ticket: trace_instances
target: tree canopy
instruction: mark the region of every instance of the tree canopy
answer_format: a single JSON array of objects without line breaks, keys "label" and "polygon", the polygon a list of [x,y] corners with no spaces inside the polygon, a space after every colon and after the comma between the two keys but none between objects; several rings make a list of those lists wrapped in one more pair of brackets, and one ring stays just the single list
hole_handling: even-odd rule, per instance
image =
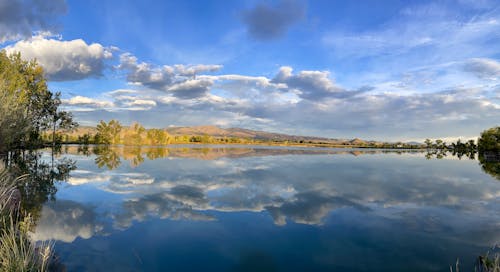
[{"label": "tree canopy", "polygon": [[0,53],[0,101],[3,101],[0,105],[0,151],[3,151],[16,148],[27,148],[37,146],[41,144],[41,133],[49,129],[54,131],[54,135],[56,129],[69,129],[77,125],[73,121],[71,113],[60,111],[60,107],[61,102],[59,93],[52,93],[48,88],[43,69],[35,60],[27,61],[22,60],[20,54],[8,55],[3,49]]},{"label": "tree canopy", "polygon": [[500,126],[498,127],[491,128],[482,132],[478,142],[479,159],[482,169],[487,173],[499,180],[500,180]]},{"label": "tree canopy", "polygon": [[486,130],[482,132],[480,137],[478,141],[478,149],[480,153],[488,151],[493,152],[500,152],[500,126],[492,128]]}]

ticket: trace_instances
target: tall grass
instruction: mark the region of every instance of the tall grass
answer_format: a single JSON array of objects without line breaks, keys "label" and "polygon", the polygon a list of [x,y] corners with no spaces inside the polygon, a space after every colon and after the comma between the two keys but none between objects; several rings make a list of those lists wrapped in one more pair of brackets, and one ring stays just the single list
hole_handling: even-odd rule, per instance
[{"label": "tall grass", "polygon": [[[479,256],[476,261],[476,264],[474,268],[474,272],[500,272],[500,253],[498,253],[491,257],[490,258],[489,253],[487,253],[487,254],[483,256]],[[460,264],[458,259],[455,265],[455,269],[454,270],[452,266],[450,266],[450,272],[460,272]]]},{"label": "tall grass", "polygon": [[478,259],[478,263],[475,270],[479,272],[500,272],[500,254],[496,253],[493,257],[489,257],[489,253],[484,256],[480,256]]},{"label": "tall grass", "polygon": [[18,179],[12,178],[8,172],[4,168],[3,164],[0,161],[0,215],[4,216],[9,215],[16,213],[19,207],[19,201],[16,200],[18,193],[16,186]]},{"label": "tall grass", "polygon": [[14,272],[48,271],[49,263],[53,255],[52,244],[48,243],[37,245],[31,240],[28,233],[33,226],[33,221],[30,215],[22,217],[19,213],[20,195],[16,187],[16,183],[21,179],[15,179],[11,177],[0,162],[0,235],[0,271]]},{"label": "tall grass", "polygon": [[1,271],[48,271],[48,267],[52,256],[52,245],[48,243],[36,246],[34,242],[32,242],[28,235],[28,231],[24,227],[29,228],[31,225],[31,217],[27,217],[17,225],[12,219],[10,222],[1,232],[0,243],[0,259]]}]

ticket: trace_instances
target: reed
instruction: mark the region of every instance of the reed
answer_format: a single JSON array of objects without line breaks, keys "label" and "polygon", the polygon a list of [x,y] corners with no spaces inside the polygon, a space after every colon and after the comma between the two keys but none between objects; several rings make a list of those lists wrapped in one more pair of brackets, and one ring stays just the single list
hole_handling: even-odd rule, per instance
[{"label": "reed", "polygon": [[37,244],[29,238],[29,232],[34,223],[31,216],[19,216],[20,194],[15,185],[24,177],[18,178],[12,178],[0,163],[0,245],[0,271],[12,272],[17,271],[27,272],[36,271],[47,271],[53,255],[53,244],[48,242]]}]

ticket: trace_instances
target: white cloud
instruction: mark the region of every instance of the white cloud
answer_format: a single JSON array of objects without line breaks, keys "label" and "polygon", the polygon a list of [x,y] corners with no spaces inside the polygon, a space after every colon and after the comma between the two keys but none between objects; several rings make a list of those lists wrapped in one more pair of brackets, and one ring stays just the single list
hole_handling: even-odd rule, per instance
[{"label": "white cloud", "polygon": [[[221,69],[220,65],[170,65],[159,66],[138,61],[135,56],[126,53],[121,55],[119,68],[126,73],[128,82],[139,86],[137,90],[120,89],[105,94],[112,99],[113,106],[102,111],[80,112],[77,116],[83,118],[85,123],[105,118],[117,118],[127,124],[131,115],[120,115],[120,112],[134,111],[134,119],[150,127],[214,124],[304,135],[315,135],[339,138],[361,137],[369,139],[399,140],[432,137],[454,137],[458,135],[473,137],[485,128],[494,125],[500,114],[498,101],[493,100],[494,86],[482,84],[481,80],[464,71],[461,65],[476,68],[472,71],[495,75],[498,62],[487,59],[473,59],[474,66],[469,62],[452,62],[438,66],[420,67],[408,73],[399,81],[382,82],[374,86],[365,86],[351,91],[337,84],[329,71],[305,70],[294,72],[292,67],[282,66],[273,78],[235,74],[205,75],[202,71],[211,72]],[[424,94],[418,91],[420,86],[436,86]],[[463,80],[462,85],[450,85],[449,82],[457,82],[458,77]],[[162,123],[158,123],[157,115],[162,115]],[[436,80],[437,74],[443,79]]]},{"label": "white cloud", "polygon": [[210,88],[213,84],[213,82],[209,80],[199,79],[189,79],[178,83],[171,85],[173,86],[168,87],[167,91],[171,92],[175,97],[187,99],[194,98],[203,97],[209,92]]},{"label": "white cloud", "polygon": [[31,39],[20,41],[6,48],[7,53],[11,54],[20,52],[23,59],[29,60],[34,59],[42,66],[49,80],[60,81],[77,80],[90,77],[99,77],[103,75],[103,72],[106,67],[105,60],[109,59],[113,56],[111,50],[97,43],[88,44],[81,39],[68,41],[64,41],[48,38],[41,36],[36,36]]},{"label": "white cloud", "polygon": [[137,99],[138,100],[133,100],[130,102],[126,103],[126,105],[133,106],[151,106],[153,107],[157,105],[155,101],[153,100]]},{"label": "white cloud", "polygon": [[102,109],[110,111],[138,111],[149,110],[157,106],[157,102],[155,100],[145,97],[137,96],[134,90],[117,90],[106,94],[114,101],[108,101],[101,99],[79,96],[75,96],[69,99],[63,99],[62,101],[64,106],[66,106],[68,110],[75,111],[93,111]]},{"label": "white cloud", "polygon": [[200,73],[207,72],[214,72],[219,71],[222,67],[222,65],[210,65],[200,64],[198,65],[189,66],[181,65],[175,65],[174,67],[177,73],[181,76],[193,77]]},{"label": "white cloud", "polygon": [[85,106],[93,108],[109,108],[114,106],[114,103],[107,101],[100,100],[82,96],[75,96],[69,99],[63,99],[62,101],[64,105],[79,106]]},{"label": "white cloud", "polygon": [[147,87],[154,90],[158,90],[168,92],[174,96],[179,98],[186,99],[196,98],[205,96],[213,85],[213,81],[206,78],[197,80],[196,76],[200,73],[217,71],[221,69],[222,65],[208,65],[204,64],[190,65],[183,65],[179,64],[171,66],[167,65],[159,66],[143,62],[139,63],[136,57],[129,53],[125,53],[120,56],[120,64],[118,68],[126,71],[127,75],[127,81],[133,84]]},{"label": "white cloud", "polygon": [[279,72],[273,80],[273,82],[280,83],[285,83],[289,89],[299,91],[299,96],[304,99],[313,100],[319,100],[327,98],[343,98],[353,96],[359,93],[355,91],[348,91],[336,85],[330,77],[330,73],[327,71],[301,71],[295,75],[292,74],[293,68],[286,66],[280,68]]},{"label": "white cloud", "polygon": [[[217,124],[227,127],[240,127],[304,135],[314,135],[338,138],[362,137],[366,139],[399,140],[433,137],[454,137],[461,135],[468,137],[475,137],[484,129],[497,124],[500,113],[500,104],[494,99],[495,95],[494,86],[481,85],[474,81],[467,87],[451,86],[444,90],[422,94],[414,91],[401,92],[401,87],[389,87],[404,83],[396,81],[388,85],[380,85],[375,89],[368,86],[350,91],[336,84],[327,71],[300,71],[293,73],[292,67],[281,67],[273,79],[233,74],[225,75],[200,75],[195,79],[189,79],[170,84],[167,90],[118,90],[108,93],[116,106],[115,110],[132,110],[135,105],[143,111],[134,112],[134,120],[151,127]],[[93,113],[84,113],[77,116],[85,120],[96,120],[104,118],[123,118],[118,115],[100,111]],[[127,114],[122,121],[126,123],[130,121]],[[160,124],[157,116],[163,116]]]}]

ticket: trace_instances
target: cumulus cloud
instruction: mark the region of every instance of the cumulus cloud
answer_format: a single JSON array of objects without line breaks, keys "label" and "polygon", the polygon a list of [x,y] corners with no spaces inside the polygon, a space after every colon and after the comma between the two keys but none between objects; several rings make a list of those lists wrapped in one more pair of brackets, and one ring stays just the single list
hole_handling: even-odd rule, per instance
[{"label": "cumulus cloud", "polygon": [[16,40],[30,37],[34,31],[52,31],[56,29],[57,25],[57,18],[65,13],[67,9],[65,0],[55,0],[51,1],[37,0],[2,0],[0,3],[0,43],[11,40]]},{"label": "cumulus cloud", "polygon": [[57,40],[40,36],[37,36],[29,40],[20,41],[6,48],[7,53],[11,54],[20,52],[23,59],[30,60],[35,58],[43,68],[49,80],[60,81],[76,80],[91,77],[101,77],[106,66],[104,61],[112,57],[111,49],[106,48],[97,43],[88,44],[81,39],[66,41]]},{"label": "cumulus cloud", "polygon": [[177,97],[187,99],[195,98],[205,96],[208,92],[213,84],[213,82],[208,80],[204,80],[190,79],[170,86],[167,90],[173,93],[174,96]]},{"label": "cumulus cloud", "polygon": [[249,34],[254,38],[258,40],[270,40],[278,38],[284,35],[292,25],[304,18],[306,9],[305,6],[302,2],[294,0],[281,0],[274,6],[268,5],[270,4],[261,3],[249,10],[243,12],[242,20],[246,24]]},{"label": "cumulus cloud", "polygon": [[475,58],[468,61],[465,65],[466,71],[473,73],[479,77],[485,79],[497,80],[500,76],[500,62],[492,59],[482,58]]},{"label": "cumulus cloud", "polygon": [[300,92],[299,96],[304,99],[313,100],[319,100],[330,97],[339,98],[345,98],[355,95],[367,89],[362,89],[358,91],[348,91],[336,85],[330,78],[330,73],[327,71],[301,71],[296,74],[292,74],[293,68],[285,66],[280,68],[279,72],[272,81],[274,82],[287,84],[288,88],[299,91]]},{"label": "cumulus cloud", "polygon": [[139,64],[136,57],[129,53],[125,53],[120,55],[120,64],[118,68],[127,71],[127,81],[133,84],[141,85],[149,88],[163,90],[173,82],[175,77],[174,68],[169,66],[158,67],[154,67],[153,65],[143,62]]},{"label": "cumulus cloud", "polygon": [[[90,121],[105,118],[122,118],[111,112],[134,110],[134,119],[148,126],[216,124],[227,127],[241,127],[293,134],[316,135],[337,138],[361,137],[367,139],[400,140],[433,137],[474,137],[486,127],[495,125],[500,114],[500,106],[494,98],[496,92],[492,87],[475,85],[455,87],[444,84],[442,90],[423,94],[413,91],[401,92],[405,88],[409,88],[414,80],[388,82],[372,86],[365,85],[353,90],[348,90],[337,83],[328,71],[309,70],[293,71],[292,67],[282,66],[273,77],[233,74],[208,75],[201,72],[197,74],[191,71],[202,71],[211,72],[222,68],[216,65],[180,66],[158,66],[139,62],[135,56],[123,53],[118,68],[125,72],[130,83],[149,88],[134,90],[118,90],[107,93],[115,105],[113,109],[76,115]],[[477,64],[471,65],[491,77],[496,73],[496,62],[480,60],[482,71]],[[465,74],[456,63],[452,68]],[[160,125],[157,119],[158,115],[164,116]],[[412,77],[421,78],[420,74],[414,73]],[[179,117],[178,112],[185,113]],[[131,120],[120,120],[126,123]]]},{"label": "cumulus cloud", "polygon": [[[120,92],[122,96],[132,96],[136,99],[156,101],[156,106],[147,111],[134,111],[134,120],[153,127],[172,125],[181,126],[215,124],[227,127],[240,127],[293,134],[316,135],[338,138],[346,138],[361,137],[367,139],[396,140],[413,139],[417,140],[432,137],[476,137],[484,128],[497,125],[500,114],[500,105],[497,100],[490,98],[496,91],[482,88],[457,88],[434,93],[418,94],[400,94],[392,92],[373,92],[371,88],[363,88],[353,91],[347,91],[341,88],[337,89],[335,84],[326,82],[323,89],[312,84],[308,94],[301,90],[306,84],[300,81],[301,77],[293,78],[300,73],[282,76],[279,80],[288,82],[279,84],[284,86],[279,87],[269,79],[261,81],[269,85],[260,85],[259,81],[242,81],[209,79],[215,82],[213,88],[229,92],[224,97],[213,94],[202,88],[200,93],[203,97],[185,99],[173,96],[169,93],[157,91],[138,91],[133,95]],[[80,120],[98,120],[104,118],[117,118],[126,123],[130,121],[130,117],[101,111],[76,114]],[[156,118],[162,116],[161,124]],[[114,104],[120,104],[115,99]],[[181,117],[178,112],[184,113]],[[198,80],[205,79],[200,76]]]},{"label": "cumulus cloud", "polygon": [[193,65],[179,65],[168,66],[170,65],[158,66],[143,62],[139,63],[136,57],[129,53],[125,53],[120,56],[120,64],[118,68],[126,71],[127,75],[127,81],[133,84],[144,86],[156,90],[160,90],[169,93],[178,98],[187,99],[202,97],[206,95],[213,84],[212,80],[206,78],[202,79],[196,79],[196,76],[200,73],[217,71],[221,69],[222,65],[207,65],[203,64]]},{"label": "cumulus cloud", "polygon": [[[286,100],[296,100],[298,94],[301,99],[316,100],[327,98],[344,98],[356,95],[368,89],[362,88],[356,91],[348,91],[335,84],[328,71],[300,71],[296,74],[292,74],[292,68],[287,66],[281,67],[277,75],[272,79],[261,76],[251,76],[235,74],[207,75],[202,73],[219,71],[222,67],[221,65],[195,65],[191,66],[177,65],[156,66],[148,63],[139,63],[136,57],[128,53],[123,53],[120,58],[120,64],[118,68],[126,71],[127,79],[130,83],[147,87],[154,90],[160,90],[182,99],[192,99],[206,97],[214,86],[225,91],[230,91],[226,94],[230,97],[234,95],[239,97],[255,99],[259,100],[266,96],[273,98],[278,98],[279,94],[288,93],[291,99]],[[279,99],[286,98],[282,95]],[[256,93],[253,97],[251,92]]]}]

